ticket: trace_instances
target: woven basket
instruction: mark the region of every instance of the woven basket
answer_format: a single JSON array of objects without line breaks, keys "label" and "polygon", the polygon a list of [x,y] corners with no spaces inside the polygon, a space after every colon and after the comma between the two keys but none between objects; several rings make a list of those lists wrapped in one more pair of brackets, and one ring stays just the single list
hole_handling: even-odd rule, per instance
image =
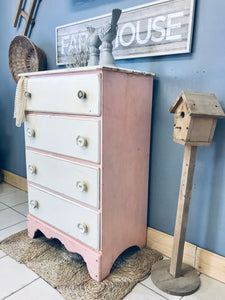
[{"label": "woven basket", "polygon": [[23,35],[17,35],[12,41],[9,48],[9,65],[10,71],[14,81],[17,83],[19,79],[19,74],[21,73],[41,71],[46,69],[47,61],[44,51],[39,48],[27,37]]}]

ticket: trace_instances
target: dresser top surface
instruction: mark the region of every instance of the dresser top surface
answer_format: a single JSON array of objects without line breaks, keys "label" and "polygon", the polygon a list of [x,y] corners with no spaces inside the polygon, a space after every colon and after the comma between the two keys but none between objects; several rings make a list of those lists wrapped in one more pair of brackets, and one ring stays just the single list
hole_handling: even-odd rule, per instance
[{"label": "dresser top surface", "polygon": [[156,75],[153,73],[140,71],[122,68],[115,67],[111,66],[103,66],[99,65],[97,66],[86,67],[72,68],[68,68],[51,70],[35,72],[25,73],[19,74],[19,76],[24,76],[28,77],[32,76],[49,75],[59,74],[76,73],[92,71],[105,70],[107,70],[117,72],[121,72],[131,74],[141,75],[150,76],[154,77]]}]

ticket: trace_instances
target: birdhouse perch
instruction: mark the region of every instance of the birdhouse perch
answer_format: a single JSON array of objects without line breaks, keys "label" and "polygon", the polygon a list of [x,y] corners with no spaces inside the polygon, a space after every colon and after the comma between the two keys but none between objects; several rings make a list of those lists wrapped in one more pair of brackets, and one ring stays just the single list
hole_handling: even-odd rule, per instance
[{"label": "birdhouse perch", "polygon": [[169,110],[170,112],[175,114],[174,119],[174,142],[185,145],[184,155],[179,194],[176,221],[174,233],[173,246],[171,260],[160,261],[154,264],[152,268],[152,280],[154,284],[162,290],[170,294],[182,296],[188,295],[196,291],[201,283],[197,271],[192,267],[182,263],[189,208],[190,203],[196,156],[197,146],[209,146],[212,140],[218,118],[223,118],[225,115],[215,95],[211,94],[192,92],[186,91],[182,91]]},{"label": "birdhouse perch", "polygon": [[175,143],[176,142],[184,145],[188,144],[194,146],[210,146],[212,141],[218,117],[219,118],[224,118],[225,115],[215,95],[214,94],[194,92],[188,91],[182,91],[173,104],[169,109],[170,113],[174,113],[174,134],[173,138]]}]

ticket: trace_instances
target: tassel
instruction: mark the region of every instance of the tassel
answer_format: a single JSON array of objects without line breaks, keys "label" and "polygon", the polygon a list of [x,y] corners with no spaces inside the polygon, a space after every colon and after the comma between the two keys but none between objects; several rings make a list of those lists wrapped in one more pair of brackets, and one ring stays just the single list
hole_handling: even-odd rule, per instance
[{"label": "tassel", "polygon": [[21,127],[21,125],[24,121],[25,123],[25,117],[26,101],[26,97],[25,99],[24,93],[27,89],[27,78],[25,77],[20,77],[20,78],[17,84],[15,99],[14,110],[14,117],[16,120],[16,125],[17,127]]}]

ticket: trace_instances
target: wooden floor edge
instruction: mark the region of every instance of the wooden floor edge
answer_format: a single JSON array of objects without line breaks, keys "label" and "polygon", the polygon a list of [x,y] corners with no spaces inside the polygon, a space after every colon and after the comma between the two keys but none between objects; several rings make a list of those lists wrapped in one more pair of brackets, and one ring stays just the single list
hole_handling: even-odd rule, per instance
[{"label": "wooden floor edge", "polygon": [[3,169],[2,171],[3,173],[3,181],[22,190],[27,192],[27,179],[21,176],[15,174],[11,172],[7,171]]},{"label": "wooden floor edge", "polygon": [[[225,283],[225,257],[214,253],[196,246],[192,244],[185,242],[183,261],[189,264],[202,273],[215,279]],[[166,256],[171,257],[173,242],[173,236],[170,235],[149,227],[147,229],[147,247],[154,249]]]}]

